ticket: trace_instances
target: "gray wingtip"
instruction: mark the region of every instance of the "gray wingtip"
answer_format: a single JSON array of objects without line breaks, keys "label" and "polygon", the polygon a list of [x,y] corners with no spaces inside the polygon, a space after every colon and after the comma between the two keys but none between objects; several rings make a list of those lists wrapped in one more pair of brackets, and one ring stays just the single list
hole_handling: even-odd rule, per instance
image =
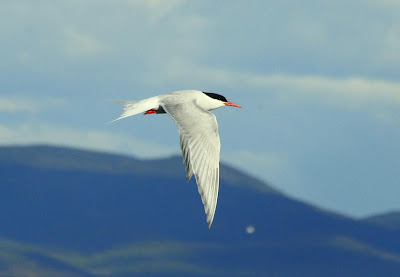
[{"label": "gray wingtip", "polygon": [[206,212],[207,217],[208,229],[210,229],[214,219],[214,214],[210,213],[208,213]]}]

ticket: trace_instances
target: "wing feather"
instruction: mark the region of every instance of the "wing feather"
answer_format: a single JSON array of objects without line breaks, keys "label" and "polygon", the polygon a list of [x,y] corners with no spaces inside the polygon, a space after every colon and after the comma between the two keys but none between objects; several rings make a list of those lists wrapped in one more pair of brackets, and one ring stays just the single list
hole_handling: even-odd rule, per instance
[{"label": "wing feather", "polygon": [[182,150],[183,160],[185,165],[185,169],[187,174],[187,181],[188,183],[193,175],[193,172],[191,168],[190,162],[189,151],[189,147],[187,142],[188,141],[183,139],[183,134],[181,134],[181,130],[179,128],[179,133],[181,149]]},{"label": "wing feather", "polygon": [[207,218],[208,227],[210,228],[214,218],[217,202],[219,187],[219,171],[220,149],[220,141],[218,131],[218,125],[215,116],[202,108],[194,101],[177,104],[162,104],[164,109],[173,119],[179,128],[180,144],[187,174],[188,182],[194,173],[199,193],[201,196]]}]

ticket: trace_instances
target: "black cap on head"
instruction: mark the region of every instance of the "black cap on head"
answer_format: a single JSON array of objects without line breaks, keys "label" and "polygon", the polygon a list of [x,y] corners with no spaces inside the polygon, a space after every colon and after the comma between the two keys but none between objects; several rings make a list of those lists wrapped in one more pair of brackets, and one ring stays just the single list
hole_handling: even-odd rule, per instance
[{"label": "black cap on head", "polygon": [[228,102],[228,101],[224,96],[214,93],[206,92],[202,92],[205,94],[210,97],[224,102]]}]

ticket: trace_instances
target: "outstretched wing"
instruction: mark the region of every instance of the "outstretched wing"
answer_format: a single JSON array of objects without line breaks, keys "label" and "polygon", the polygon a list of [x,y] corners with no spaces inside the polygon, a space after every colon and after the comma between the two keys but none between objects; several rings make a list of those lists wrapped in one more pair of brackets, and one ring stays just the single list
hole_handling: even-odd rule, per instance
[{"label": "outstretched wing", "polygon": [[180,141],[184,162],[186,166],[187,178],[188,182],[194,173],[207,218],[208,228],[210,228],[213,221],[216,208],[219,188],[219,172],[220,150],[220,141],[218,131],[218,126],[215,115],[203,109],[194,101],[180,104],[172,104],[162,105],[164,109],[174,120],[179,128]]}]

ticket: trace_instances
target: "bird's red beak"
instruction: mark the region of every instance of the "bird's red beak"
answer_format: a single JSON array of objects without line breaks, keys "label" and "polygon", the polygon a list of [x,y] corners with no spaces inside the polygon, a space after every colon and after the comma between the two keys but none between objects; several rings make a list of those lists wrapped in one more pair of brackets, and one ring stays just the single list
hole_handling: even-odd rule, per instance
[{"label": "bird's red beak", "polygon": [[230,101],[223,103],[227,106],[231,106],[234,107],[243,108],[241,106],[232,102],[228,102]]}]

